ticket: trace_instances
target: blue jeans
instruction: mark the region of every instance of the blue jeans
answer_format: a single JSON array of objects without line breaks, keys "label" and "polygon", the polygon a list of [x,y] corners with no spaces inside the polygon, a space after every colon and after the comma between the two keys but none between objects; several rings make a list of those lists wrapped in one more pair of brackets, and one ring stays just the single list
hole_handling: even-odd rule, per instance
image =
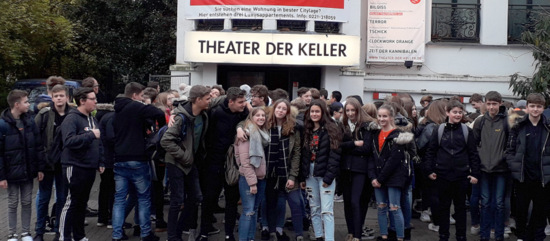
[{"label": "blue jeans", "polygon": [[[276,209],[279,214],[277,218],[276,217],[276,222],[275,227],[283,228],[284,227],[286,211],[286,201],[285,196],[279,195],[277,198]],[[269,228],[267,209],[267,202],[264,200],[261,204],[260,208],[261,216],[260,224],[262,225],[262,228]],[[264,196],[266,195],[268,194],[264,194]]]},{"label": "blue jeans", "polygon": [[66,199],[66,194],[64,190],[63,177],[61,168],[59,167],[53,172],[44,172],[44,176],[43,180],[39,182],[39,186],[38,191],[36,197],[36,202],[37,218],[35,228],[36,234],[45,234],[45,226],[46,218],[48,215],[49,204],[52,192],[53,186],[55,180],[56,208],[55,213],[56,219],[53,231],[58,232],[60,214]]},{"label": "blue jeans", "polygon": [[256,229],[257,214],[259,207],[262,202],[265,195],[265,189],[266,183],[265,179],[263,180],[257,180],[257,194],[250,194],[250,187],[247,182],[245,176],[239,176],[239,189],[240,195],[242,202],[242,206],[243,210],[239,220],[239,228],[238,232],[240,241],[247,241],[254,240]]},{"label": "blue jeans", "polygon": [[118,162],[114,164],[115,182],[116,189],[115,192],[115,199],[113,207],[113,213],[112,222],[113,228],[112,239],[121,239],[123,230],[122,229],[125,217],[126,196],[128,195],[129,186],[131,185],[135,188],[138,200],[138,209],[141,232],[141,237],[147,237],[151,232],[150,212],[151,202],[150,192],[151,180],[150,167],[147,162],[133,161],[126,162]]},{"label": "blue jeans", "polygon": [[481,172],[480,184],[481,186],[481,224],[480,237],[483,239],[489,239],[491,230],[494,224],[495,234],[495,238],[499,239],[503,239],[504,232],[505,212],[505,202],[507,179],[508,175],[505,173],[491,173]]},{"label": "blue jeans", "polygon": [[299,189],[288,192],[284,187],[282,190],[276,188],[277,178],[266,179],[266,187],[265,191],[266,201],[264,202],[267,210],[273,210],[266,215],[268,223],[269,231],[272,233],[276,231],[276,228],[283,228],[284,226],[286,211],[286,205],[285,201],[287,201],[290,208],[292,221],[296,237],[297,236],[303,236],[303,209],[301,203],[301,193]]},{"label": "blue jeans", "polygon": [[[406,229],[410,229],[411,227],[412,205],[412,183],[407,187],[406,191],[402,192],[401,199],[401,207],[403,215],[404,224],[404,228]],[[394,215],[389,215],[391,225],[390,229],[395,231],[395,220],[393,216]]]},{"label": "blue jeans", "polygon": [[397,237],[401,239],[404,238],[404,221],[403,214],[401,208],[401,189],[394,187],[386,187],[382,186],[381,188],[375,188],[374,190],[376,199],[378,206],[378,221],[380,229],[380,235],[384,236],[388,236],[388,202],[390,207],[397,207],[397,210],[391,210],[389,211],[393,217],[394,222],[396,231]]},{"label": "blue jeans", "polygon": [[328,187],[323,187],[323,178],[313,176],[314,167],[315,163],[311,163],[310,166],[309,176],[306,180],[306,189],[308,193],[308,198],[311,210],[311,218],[315,233],[316,238],[322,237],[324,235],[326,241],[334,241],[334,230],[335,228],[333,208],[334,204],[334,194],[336,185],[334,180]]},{"label": "blue jeans", "polygon": [[470,199],[470,208],[471,222],[471,226],[476,226],[480,224],[481,217],[480,211],[481,187],[481,185],[480,187],[482,181],[481,180],[476,184],[472,184],[472,189]]}]

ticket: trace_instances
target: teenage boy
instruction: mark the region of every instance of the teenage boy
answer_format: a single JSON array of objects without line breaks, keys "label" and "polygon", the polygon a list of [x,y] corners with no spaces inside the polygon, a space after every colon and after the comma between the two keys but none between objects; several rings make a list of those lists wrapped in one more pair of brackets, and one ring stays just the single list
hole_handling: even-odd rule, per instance
[{"label": "teenage boy", "polygon": [[40,182],[44,176],[41,170],[42,164],[42,146],[39,131],[34,122],[27,114],[30,106],[27,92],[22,90],[13,90],[8,93],[7,101],[10,107],[3,111],[0,118],[0,187],[8,190],[8,222],[9,230],[8,241],[18,241],[17,228],[17,211],[19,204],[19,199],[21,204],[21,223],[22,227],[21,238],[22,241],[32,241],[33,239],[30,233],[31,209],[33,183],[33,179],[38,176]]},{"label": "teenage boy", "polygon": [[[481,218],[480,241],[489,241],[492,228],[494,228],[496,240],[504,240],[505,207],[506,187],[509,172],[505,153],[507,140],[509,132],[506,109],[502,104],[502,98],[501,94],[495,91],[489,91],[485,97],[485,104],[487,108],[487,112],[474,123],[473,131],[479,154],[481,175],[479,182],[481,197]],[[475,226],[472,226],[472,233],[475,233]]]},{"label": "teenage boy", "polygon": [[75,100],[79,106],[75,109],[70,110],[60,126],[61,130],[63,145],[63,150],[61,156],[62,169],[65,183],[68,190],[67,197],[60,216],[59,215],[60,223],[59,230],[60,236],[59,240],[68,241],[74,240],[87,241],[84,225],[86,210],[90,192],[96,176],[96,169],[102,173],[104,169],[103,160],[103,153],[100,139],[100,133],[98,123],[96,119],[90,114],[96,109],[96,98],[92,88],[79,88],[74,95]]},{"label": "teenage boy", "polygon": [[434,210],[440,221],[439,236],[441,241],[449,241],[450,206],[452,202],[454,205],[456,224],[456,237],[457,241],[466,241],[466,210],[465,199],[468,188],[468,183],[476,184],[479,176],[479,159],[474,137],[471,130],[466,125],[461,123],[464,112],[464,107],[458,100],[450,100],[446,107],[448,122],[442,124],[435,129],[429,142],[426,154],[426,173],[430,173],[428,177],[436,182],[440,203],[438,210]]},{"label": "teenage boy", "polygon": [[268,106],[270,99],[269,101],[268,92],[268,88],[264,85],[256,85],[252,87],[250,91],[251,95],[251,103],[252,107]]},{"label": "teenage boy", "polygon": [[239,195],[238,185],[230,186],[225,182],[224,165],[226,158],[225,156],[230,145],[234,143],[237,124],[246,118],[249,112],[246,106],[246,91],[234,87],[227,89],[226,96],[216,98],[210,103],[208,119],[208,131],[206,135],[206,142],[207,154],[204,161],[198,164],[200,172],[200,182],[204,199],[201,208],[201,227],[199,240],[204,241],[208,241],[208,234],[215,234],[221,231],[212,226],[213,211],[217,207],[218,197],[223,187],[224,189],[226,203],[225,210],[225,222],[226,240],[235,240],[233,232],[237,216],[237,210]]},{"label": "teenage boy", "polygon": [[[548,206],[550,202],[550,188],[548,184],[550,181],[550,156],[549,152],[544,150],[550,150],[550,126],[546,119],[542,114],[545,103],[545,99],[541,93],[533,93],[527,96],[527,109],[528,115],[516,122],[511,129],[506,153],[507,157],[507,161],[514,183],[516,195],[516,235],[519,240],[544,240],[545,236],[544,229],[546,225],[546,217]],[[529,213],[529,208],[532,201],[532,206],[531,217],[528,221]]]},{"label": "teenage boy", "polygon": [[[165,159],[168,177],[170,181],[170,207],[168,217],[168,241],[182,241],[182,226],[189,227],[190,236],[194,237],[196,232],[198,216],[198,205],[202,200],[202,195],[199,184],[199,177],[196,162],[202,160],[206,154],[205,141],[205,136],[208,125],[208,116],[205,111],[208,107],[211,98],[210,93],[211,89],[201,85],[196,85],[191,88],[189,95],[188,100],[179,105],[174,111],[175,117],[175,123],[166,131],[161,140],[161,144],[167,153]],[[183,224],[188,221],[187,225]],[[186,133],[184,137],[182,133]]]},{"label": "teenage boy", "polygon": [[143,241],[156,241],[160,239],[151,232],[150,210],[151,208],[151,172],[148,158],[145,153],[145,147],[146,127],[150,126],[149,121],[153,120],[161,126],[165,126],[166,120],[163,111],[152,105],[146,105],[142,103],[145,86],[138,83],[132,82],[126,85],[123,96],[116,98],[114,107],[115,111],[114,121],[113,121],[115,137],[115,151],[114,176],[116,189],[115,194],[115,200],[113,206],[112,222],[113,230],[112,236],[113,240],[120,240],[123,236],[123,225],[125,218],[126,198],[130,188],[134,189],[137,195],[138,201],[138,211],[141,233],[140,235]]},{"label": "teenage boy", "polygon": [[[60,157],[54,160],[55,156],[49,154],[60,150],[51,149],[61,143],[54,143],[56,134],[61,130],[58,130],[71,108],[68,103],[68,88],[63,85],[55,85],[51,90],[52,103],[48,106],[41,109],[35,118],[36,125],[40,133],[43,146],[45,164],[43,169],[44,173],[44,179],[40,181],[36,201],[37,218],[35,227],[36,235],[33,241],[43,241],[43,236],[45,232],[46,219],[48,215],[49,204],[52,192],[53,185],[55,181],[56,200],[55,211],[56,217],[60,217],[61,211],[65,202],[65,197],[63,177]],[[56,238],[59,239],[59,218],[57,218],[52,231],[56,232]]]}]

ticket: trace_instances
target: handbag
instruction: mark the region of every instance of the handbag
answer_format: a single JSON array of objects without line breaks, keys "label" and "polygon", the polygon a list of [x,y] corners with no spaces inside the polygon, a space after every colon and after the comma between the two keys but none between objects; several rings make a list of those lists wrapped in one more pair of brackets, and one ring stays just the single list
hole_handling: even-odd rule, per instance
[{"label": "handbag", "polygon": [[237,184],[239,179],[240,174],[239,171],[239,167],[236,162],[236,158],[238,158],[235,154],[234,147],[235,149],[234,144],[231,144],[226,154],[225,171],[225,179],[227,184],[231,186],[233,186]]}]

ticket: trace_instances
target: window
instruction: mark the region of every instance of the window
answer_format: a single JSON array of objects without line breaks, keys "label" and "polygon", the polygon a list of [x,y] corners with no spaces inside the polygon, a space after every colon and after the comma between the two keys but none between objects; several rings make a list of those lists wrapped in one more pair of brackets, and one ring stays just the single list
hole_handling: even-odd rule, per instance
[{"label": "window", "polygon": [[197,20],[196,25],[197,23],[196,30],[203,31],[219,31],[223,30],[224,26],[224,20],[222,19],[200,19],[202,20]]},{"label": "window", "polygon": [[302,32],[306,30],[306,21],[294,20],[277,20],[277,30],[282,31],[302,31]]},{"label": "window", "polygon": [[433,0],[432,7],[432,25],[431,40],[435,42],[440,41],[479,42],[480,16],[479,12],[480,8],[479,0]]},{"label": "window", "polygon": [[315,24],[315,32],[322,33],[331,33],[335,34],[340,32],[340,23],[336,22],[328,22],[316,21]]},{"label": "window", "polygon": [[258,30],[262,30],[262,20],[252,19],[233,19],[232,22],[232,29],[233,31],[242,30],[254,30],[252,31]]},{"label": "window", "polygon": [[534,24],[540,13],[549,12],[550,10],[550,2],[547,0],[509,0],[508,15],[508,43],[521,43],[521,34],[525,31],[533,31]]}]

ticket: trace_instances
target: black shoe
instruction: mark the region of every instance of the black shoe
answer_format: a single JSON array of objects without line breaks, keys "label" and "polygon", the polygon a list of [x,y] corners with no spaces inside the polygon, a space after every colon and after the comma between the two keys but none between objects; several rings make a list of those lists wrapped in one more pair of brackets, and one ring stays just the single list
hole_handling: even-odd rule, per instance
[{"label": "black shoe", "polygon": [[98,210],[97,209],[93,209],[89,207],[87,207],[86,211],[86,215],[84,216],[89,217],[97,217],[98,213]]},{"label": "black shoe", "polygon": [[234,236],[232,236],[226,235],[225,237],[225,241],[235,241],[235,240]]},{"label": "black shoe", "polygon": [[125,222],[124,221],[123,228],[124,229],[129,229],[133,227],[133,225],[129,223]]},{"label": "black shoe", "polygon": [[268,230],[262,230],[261,233],[261,240],[262,240],[266,241],[270,239],[270,235]]},{"label": "black shoe", "polygon": [[208,241],[208,236],[204,235],[199,235],[201,236],[197,237],[196,241]]},{"label": "black shoe", "polygon": [[141,229],[139,225],[135,225],[134,227],[133,225],[133,236],[138,237],[140,237],[141,233]]},{"label": "black shoe", "polygon": [[60,238],[60,233],[56,232],[53,240],[56,241],[58,241]]},{"label": "black shoe", "polygon": [[112,239],[112,241],[121,241],[121,239]]},{"label": "black shoe", "polygon": [[163,232],[167,231],[167,224],[164,220],[160,219],[158,219],[155,224],[155,232]]},{"label": "black shoe", "polygon": [[218,206],[214,209],[214,213],[225,213],[225,208],[223,208]]},{"label": "black shoe", "polygon": [[382,236],[379,236],[375,239],[378,241],[388,241],[387,237],[385,240]]},{"label": "black shoe", "polygon": [[40,234],[36,234],[36,235],[33,239],[33,241],[44,241],[43,237],[44,236]]},{"label": "black shoe", "polygon": [[122,230],[122,236],[121,240],[128,240],[129,238],[126,234],[124,230]]},{"label": "black shoe", "polygon": [[411,230],[412,229],[408,228],[406,230],[405,228],[404,236],[404,240],[411,240]]},{"label": "black shoe", "polygon": [[220,233],[220,229],[215,228],[214,226],[211,226],[207,228],[204,231],[204,232],[201,230],[201,233],[206,233],[209,235],[212,235]]},{"label": "black shoe", "polygon": [[315,241],[324,241],[324,238],[320,237],[315,239],[317,240]]},{"label": "black shoe", "polygon": [[149,235],[141,239],[143,241],[159,241],[160,238],[153,233],[150,233]]},{"label": "black shoe", "polygon": [[387,240],[390,241],[397,241],[397,238],[396,231],[392,230],[388,230],[388,236]]},{"label": "black shoe", "polygon": [[457,241],[467,241],[467,240],[466,236],[458,236],[456,237]]},{"label": "black shoe", "polygon": [[411,214],[411,218],[414,219],[419,219],[421,215],[420,213],[413,210]]},{"label": "black shoe", "polygon": [[282,234],[280,234],[277,232],[276,231],[277,241],[290,241],[290,239],[283,230]]}]

